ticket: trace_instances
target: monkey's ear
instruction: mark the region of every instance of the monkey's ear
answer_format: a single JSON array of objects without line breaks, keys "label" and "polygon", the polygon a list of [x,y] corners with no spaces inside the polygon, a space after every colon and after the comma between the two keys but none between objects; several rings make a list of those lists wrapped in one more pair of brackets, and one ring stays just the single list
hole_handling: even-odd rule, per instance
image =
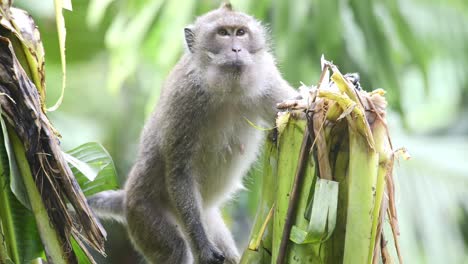
[{"label": "monkey's ear", "polygon": [[184,30],[185,40],[188,48],[191,53],[193,53],[193,48],[195,40],[195,35],[193,31],[193,27],[194,26],[190,25],[184,28]]},{"label": "monkey's ear", "polygon": [[225,9],[231,11],[233,11],[232,4],[228,1],[224,2],[223,2],[220,7],[220,9]]}]

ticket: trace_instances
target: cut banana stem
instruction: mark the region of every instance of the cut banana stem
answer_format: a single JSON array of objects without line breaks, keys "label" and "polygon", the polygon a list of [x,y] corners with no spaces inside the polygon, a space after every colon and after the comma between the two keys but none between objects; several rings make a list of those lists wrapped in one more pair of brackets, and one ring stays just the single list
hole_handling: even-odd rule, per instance
[{"label": "cut banana stem", "polygon": [[250,241],[247,249],[245,250],[240,262],[242,264],[269,263],[271,256],[267,252],[271,252],[272,244],[272,226],[273,218],[274,202],[276,187],[277,160],[278,153],[276,143],[271,140],[270,136],[265,145],[265,152],[263,162],[263,171],[261,197],[258,206],[257,212],[249,241]]},{"label": "cut banana stem", "polygon": [[[373,211],[373,219],[371,239],[371,243],[375,249],[376,241],[379,242],[377,238],[380,234],[382,230],[378,230],[378,227],[382,228],[382,220],[380,216],[382,212],[382,208],[381,207],[384,194],[386,177],[388,173],[389,166],[392,153],[388,140],[387,130],[385,125],[382,120],[377,119],[372,126],[372,130],[375,144],[375,148],[378,153],[379,157],[379,162],[377,178],[376,186],[375,199],[375,203]],[[374,256],[370,256],[372,260]],[[374,254],[375,252],[371,253]]]},{"label": "cut banana stem", "polygon": [[372,231],[373,217],[372,213],[374,208],[378,166],[378,154],[368,146],[368,141],[359,133],[350,127],[349,134],[350,147],[348,176],[349,184],[347,216],[344,261],[345,264],[363,263],[369,263],[369,257],[372,257],[372,253],[373,249],[371,235]]}]

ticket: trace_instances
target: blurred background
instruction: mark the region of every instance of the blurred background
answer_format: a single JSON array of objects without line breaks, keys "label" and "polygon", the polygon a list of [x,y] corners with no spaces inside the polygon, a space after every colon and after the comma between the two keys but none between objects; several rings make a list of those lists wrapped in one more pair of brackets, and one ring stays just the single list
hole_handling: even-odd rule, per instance
[{"label": "blurred background", "polygon": [[[301,0],[232,0],[234,8],[253,15],[265,23],[271,30],[273,50],[285,79],[297,88],[302,82],[308,85],[316,83],[319,77],[321,53],[338,65],[342,72],[360,72],[362,86],[367,90],[385,88],[390,105],[390,129],[394,147],[406,147],[412,156],[412,160],[399,162],[395,167],[403,255],[407,263],[468,263],[468,2],[464,0]],[[196,16],[219,6],[220,2],[212,0],[73,0],[73,12],[64,11],[67,31],[67,87],[62,107],[48,115],[63,136],[62,146],[66,150],[89,141],[101,142],[113,157],[122,185],[134,160],[140,132],[145,120],[157,102],[162,81],[184,51],[183,28],[192,22]],[[53,105],[60,95],[61,83],[61,69],[53,1],[16,0],[15,4],[32,15],[39,27],[46,52],[46,74],[48,106]],[[247,190],[240,194],[225,210],[226,217],[241,248],[245,246],[258,198],[258,177],[262,169],[256,165],[246,179]],[[144,263],[130,248],[124,227],[117,224],[106,222],[108,258],[98,258],[98,263]]]}]

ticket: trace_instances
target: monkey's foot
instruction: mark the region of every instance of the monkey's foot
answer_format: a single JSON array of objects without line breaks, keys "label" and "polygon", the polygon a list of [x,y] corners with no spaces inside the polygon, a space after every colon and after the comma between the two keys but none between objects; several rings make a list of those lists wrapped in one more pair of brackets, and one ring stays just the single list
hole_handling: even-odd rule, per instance
[{"label": "monkey's foot", "polygon": [[238,264],[240,261],[240,257],[237,252],[225,252],[224,255],[225,255],[225,259],[224,264]]},{"label": "monkey's foot", "polygon": [[238,264],[240,260],[238,257],[236,258],[226,258],[224,262],[224,264]]},{"label": "monkey's foot", "polygon": [[202,251],[199,257],[199,259],[198,263],[201,264],[221,264],[225,263],[225,256],[217,249],[213,247],[208,247],[208,248]]}]

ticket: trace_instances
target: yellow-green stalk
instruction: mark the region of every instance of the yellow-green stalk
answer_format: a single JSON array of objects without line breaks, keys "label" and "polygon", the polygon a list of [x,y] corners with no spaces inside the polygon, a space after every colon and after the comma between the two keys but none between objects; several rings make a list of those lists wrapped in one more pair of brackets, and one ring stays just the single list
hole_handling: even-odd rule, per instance
[{"label": "yellow-green stalk", "polygon": [[39,233],[45,249],[48,261],[55,264],[66,264],[68,259],[67,252],[64,251],[62,246],[63,242],[52,225],[40,194],[35,183],[28,163],[23,145],[18,137],[12,129],[8,128],[8,135],[10,139],[19,169],[23,179],[35,218]]},{"label": "yellow-green stalk", "polygon": [[276,186],[275,188],[277,169],[277,151],[276,142],[272,141],[271,132],[266,142],[264,149],[263,171],[261,197],[258,206],[257,212],[252,229],[248,247],[243,254],[240,263],[245,264],[266,263],[270,263],[271,257],[267,251],[271,252],[272,242],[272,227]]}]

